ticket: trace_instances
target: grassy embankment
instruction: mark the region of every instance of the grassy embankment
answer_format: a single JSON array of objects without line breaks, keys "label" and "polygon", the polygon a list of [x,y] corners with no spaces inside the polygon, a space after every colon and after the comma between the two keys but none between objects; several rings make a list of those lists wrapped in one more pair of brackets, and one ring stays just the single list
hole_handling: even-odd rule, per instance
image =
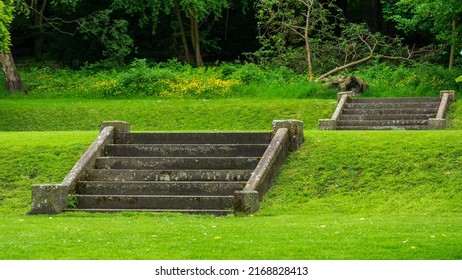
[{"label": "grassy embankment", "polygon": [[[462,159],[461,126],[462,114],[459,103],[454,104],[450,124],[453,130],[416,132],[404,131],[374,132],[322,132],[315,130],[317,119],[330,116],[335,106],[335,100],[291,99],[272,100],[228,99],[206,101],[198,100],[120,100],[4,98],[0,100],[0,240],[0,259],[462,259]],[[305,123],[306,142],[299,151],[291,155],[281,171],[273,188],[263,201],[261,211],[249,217],[220,217],[139,213],[101,214],[69,213],[52,216],[27,216],[30,206],[30,186],[35,183],[59,182],[97,135],[97,126],[102,120],[115,119],[130,121],[134,130],[270,130],[271,119],[302,119]]]}]

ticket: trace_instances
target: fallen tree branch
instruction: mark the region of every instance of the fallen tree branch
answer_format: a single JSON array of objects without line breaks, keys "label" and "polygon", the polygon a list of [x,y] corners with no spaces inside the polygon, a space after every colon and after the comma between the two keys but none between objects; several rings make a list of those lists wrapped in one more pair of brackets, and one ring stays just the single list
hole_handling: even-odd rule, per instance
[{"label": "fallen tree branch", "polygon": [[331,75],[340,71],[348,68],[354,66],[364,63],[374,58],[375,57],[371,55],[371,56],[366,57],[356,61],[343,65],[335,68],[323,74],[316,79],[316,81],[318,81]]},{"label": "fallen tree branch", "polygon": [[397,60],[410,62],[413,61],[409,58],[411,57],[412,53],[410,53],[409,57],[397,57],[393,56],[377,55],[370,55],[361,59],[357,60],[341,66],[335,68],[319,76],[316,80],[316,81],[320,81],[320,80],[325,78],[340,71],[360,64],[365,63],[373,59],[378,59]]}]

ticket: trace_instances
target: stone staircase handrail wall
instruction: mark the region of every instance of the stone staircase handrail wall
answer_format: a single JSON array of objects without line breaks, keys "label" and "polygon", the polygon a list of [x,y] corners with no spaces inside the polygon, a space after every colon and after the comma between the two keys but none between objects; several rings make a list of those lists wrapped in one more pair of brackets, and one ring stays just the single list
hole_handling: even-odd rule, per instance
[{"label": "stone staircase handrail wall", "polygon": [[273,136],[271,142],[259,162],[243,190],[235,192],[234,199],[234,211],[246,214],[250,214],[259,210],[259,202],[269,189],[277,174],[277,172],[286,159],[289,153],[298,149],[304,141],[303,126],[303,122],[296,120],[277,120],[273,122]]},{"label": "stone staircase handrail wall", "polygon": [[[103,153],[106,145],[113,144],[115,140],[115,136],[121,134],[116,131],[120,128],[120,126],[129,128],[128,123],[114,121],[116,122],[109,122],[103,125],[98,136],[85,152],[60,184],[37,184],[32,186],[32,207],[30,214],[56,214],[61,212],[67,207],[68,201],[68,194],[75,193],[77,182],[83,179],[87,171],[91,169],[95,164],[96,158]],[[108,124],[116,124],[114,126]]]},{"label": "stone staircase handrail wall", "polygon": [[74,166],[62,182],[61,185],[68,187],[68,193],[71,194],[75,192],[77,182],[82,179],[86,172],[95,164],[96,158],[102,154],[106,145],[114,143],[114,132],[115,128],[112,126],[108,126],[103,128],[97,138],[90,146]]},{"label": "stone staircase handrail wall", "polygon": [[446,128],[446,121],[445,116],[449,107],[450,102],[454,102],[455,100],[455,91],[449,90],[444,90],[440,91],[440,97],[441,99],[439,107],[435,118],[431,118],[429,119],[428,128],[433,130],[444,129]]},{"label": "stone staircase handrail wall", "polygon": [[451,97],[451,94],[447,91],[442,91],[441,94],[441,101],[437,114],[436,119],[443,119],[445,116],[450,101],[454,100],[454,94],[453,92]]},{"label": "stone staircase handrail wall", "polygon": [[321,130],[334,130],[336,129],[337,121],[343,110],[345,106],[345,105],[351,97],[353,93],[351,92],[341,92],[339,93],[338,94],[338,103],[336,108],[331,118],[332,119],[320,119],[318,123],[318,129]]},{"label": "stone staircase handrail wall", "polygon": [[289,151],[289,130],[286,128],[279,128],[277,131],[267,149],[260,160],[256,168],[252,174],[243,190],[235,192],[234,205],[234,211],[249,214],[253,213],[259,210],[259,201],[268,190],[275,176],[275,174],[286,158]]}]

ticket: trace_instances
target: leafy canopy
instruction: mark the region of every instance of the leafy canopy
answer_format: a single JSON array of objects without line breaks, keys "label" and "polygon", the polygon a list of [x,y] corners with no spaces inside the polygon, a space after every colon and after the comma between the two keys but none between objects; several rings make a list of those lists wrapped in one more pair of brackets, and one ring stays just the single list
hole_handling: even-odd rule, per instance
[{"label": "leafy canopy", "polygon": [[11,45],[11,36],[9,30],[10,25],[14,17],[13,15],[14,7],[14,1],[12,0],[4,0],[0,1],[0,51],[9,51],[9,49]]},{"label": "leafy canopy", "polygon": [[462,5],[460,0],[382,0],[385,16],[397,23],[397,28],[406,32],[410,32],[416,30],[424,30],[429,31],[435,35],[437,40],[447,43],[454,43],[455,38],[452,28],[453,21],[456,21],[458,32],[460,32],[461,26],[460,22],[457,22],[462,15]]}]

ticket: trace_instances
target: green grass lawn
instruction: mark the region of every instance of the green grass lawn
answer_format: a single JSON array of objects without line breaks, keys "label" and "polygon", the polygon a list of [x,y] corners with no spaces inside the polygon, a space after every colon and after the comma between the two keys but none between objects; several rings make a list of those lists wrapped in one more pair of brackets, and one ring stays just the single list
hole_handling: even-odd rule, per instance
[{"label": "green grass lawn", "polygon": [[167,131],[176,130],[180,131],[197,130],[270,130],[272,120],[279,119],[298,119],[303,120],[308,128],[315,128],[319,118],[330,117],[336,105],[335,100],[297,99],[288,100],[240,99],[196,100],[170,100],[150,99],[130,100],[74,99],[0,99],[0,131],[46,131],[69,130],[97,130],[102,121],[111,120],[123,120],[131,123],[134,130],[155,131]]},{"label": "green grass lawn", "polygon": [[[462,130],[430,131],[344,132],[328,132],[315,130],[317,119],[330,116],[335,106],[334,100],[246,100],[181,101],[131,100],[1,99],[0,104],[0,237],[0,259],[462,259],[462,136]],[[99,123],[107,119],[129,120],[133,130],[269,130],[273,119],[302,119],[306,124],[306,141],[300,150],[290,155],[272,188],[262,203],[262,209],[253,216],[223,217],[171,214],[131,213],[107,214],[68,213],[52,216],[29,216],[31,184],[60,182],[96,136]],[[461,114],[456,102],[450,121],[452,127],[457,129]],[[98,111],[101,106],[108,109]]]}]

